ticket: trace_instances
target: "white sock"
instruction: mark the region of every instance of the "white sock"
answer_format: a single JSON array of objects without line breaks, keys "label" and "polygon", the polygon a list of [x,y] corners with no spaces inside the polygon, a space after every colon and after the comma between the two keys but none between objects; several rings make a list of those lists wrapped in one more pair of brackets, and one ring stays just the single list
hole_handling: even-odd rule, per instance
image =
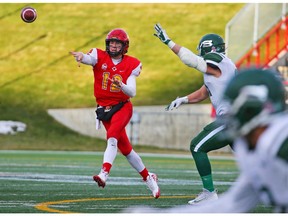
[{"label": "white sock", "polygon": [[117,154],[117,141],[118,143],[117,139],[116,139],[112,137],[107,140],[107,145],[106,149],[104,153],[103,161],[103,165],[105,163],[110,163],[112,165]]},{"label": "white sock", "polygon": [[142,160],[138,154],[132,149],[132,150],[126,157],[128,161],[134,169],[135,169],[139,172],[143,171],[145,167],[142,161]]}]

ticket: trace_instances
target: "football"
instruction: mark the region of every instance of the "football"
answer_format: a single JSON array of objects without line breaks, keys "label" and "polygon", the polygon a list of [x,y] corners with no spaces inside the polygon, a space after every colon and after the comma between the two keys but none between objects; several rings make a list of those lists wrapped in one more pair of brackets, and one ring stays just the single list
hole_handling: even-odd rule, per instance
[{"label": "football", "polygon": [[31,7],[26,7],[22,9],[21,13],[21,17],[23,21],[27,23],[31,23],[35,21],[37,17],[37,13],[35,9]]}]

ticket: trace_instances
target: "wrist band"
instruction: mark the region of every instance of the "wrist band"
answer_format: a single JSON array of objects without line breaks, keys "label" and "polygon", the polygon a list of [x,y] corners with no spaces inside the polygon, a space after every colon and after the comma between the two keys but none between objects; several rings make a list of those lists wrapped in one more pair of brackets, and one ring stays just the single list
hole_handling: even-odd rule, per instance
[{"label": "wrist band", "polygon": [[172,40],[167,44],[170,49],[172,49],[175,45],[175,44]]}]

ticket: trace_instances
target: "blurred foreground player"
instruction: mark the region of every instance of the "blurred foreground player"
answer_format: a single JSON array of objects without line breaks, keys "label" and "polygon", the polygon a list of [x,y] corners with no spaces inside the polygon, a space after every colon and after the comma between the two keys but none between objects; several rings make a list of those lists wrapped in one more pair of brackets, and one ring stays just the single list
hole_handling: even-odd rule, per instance
[{"label": "blurred foreground player", "polygon": [[200,213],[204,212],[215,213],[230,213],[249,212],[260,203],[266,206],[273,206],[275,212],[282,213],[288,213],[288,114],[285,103],[285,90],[279,78],[271,71],[263,71],[259,69],[250,69],[239,73],[236,77],[232,79],[225,91],[224,96],[224,100],[230,104],[230,108],[226,117],[218,120],[226,122],[229,129],[225,135],[234,139],[235,153],[240,171],[240,175],[231,188],[226,192],[220,195],[219,199],[199,205],[189,206],[180,206],[168,209],[156,209],[141,207],[125,210],[128,212],[158,212],[181,213]]},{"label": "blurred foreground player", "polygon": [[144,165],[139,155],[134,151],[126,133],[125,128],[131,119],[133,111],[133,106],[129,99],[136,95],[136,79],[140,74],[142,67],[141,63],[138,59],[124,54],[128,53],[129,43],[129,38],[126,32],[122,29],[114,29],[108,33],[105,41],[106,47],[105,51],[97,48],[93,48],[86,54],[79,52],[70,52],[75,58],[79,65],[81,63],[93,66],[94,80],[94,95],[96,99],[97,107],[96,113],[97,117],[96,122],[96,127],[99,128],[101,120],[106,130],[107,146],[104,154],[102,168],[98,175],[93,176],[94,181],[101,187],[105,187],[110,171],[117,154],[117,148],[125,156],[130,164],[140,174],[152,193],[153,197],[157,199],[160,195],[160,190],[157,183],[157,175],[153,173],[148,172],[148,170]]}]

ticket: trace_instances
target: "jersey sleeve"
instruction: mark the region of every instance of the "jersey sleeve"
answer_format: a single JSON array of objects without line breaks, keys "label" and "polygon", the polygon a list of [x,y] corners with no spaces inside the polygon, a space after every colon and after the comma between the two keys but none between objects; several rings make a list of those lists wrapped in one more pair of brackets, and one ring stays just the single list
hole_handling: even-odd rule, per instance
[{"label": "jersey sleeve", "polygon": [[94,48],[90,49],[90,50],[87,54],[91,59],[91,60],[93,64],[93,65],[97,64],[98,60],[98,53],[97,48]]},{"label": "jersey sleeve", "polygon": [[133,75],[137,77],[139,76],[142,70],[142,64],[140,61],[134,70],[133,68],[131,75]]},{"label": "jersey sleeve", "polygon": [[130,71],[131,71],[130,76],[132,75],[138,77],[140,74],[142,70],[142,65],[141,61],[134,57],[127,55],[125,55],[124,60],[127,65],[129,65]]}]

